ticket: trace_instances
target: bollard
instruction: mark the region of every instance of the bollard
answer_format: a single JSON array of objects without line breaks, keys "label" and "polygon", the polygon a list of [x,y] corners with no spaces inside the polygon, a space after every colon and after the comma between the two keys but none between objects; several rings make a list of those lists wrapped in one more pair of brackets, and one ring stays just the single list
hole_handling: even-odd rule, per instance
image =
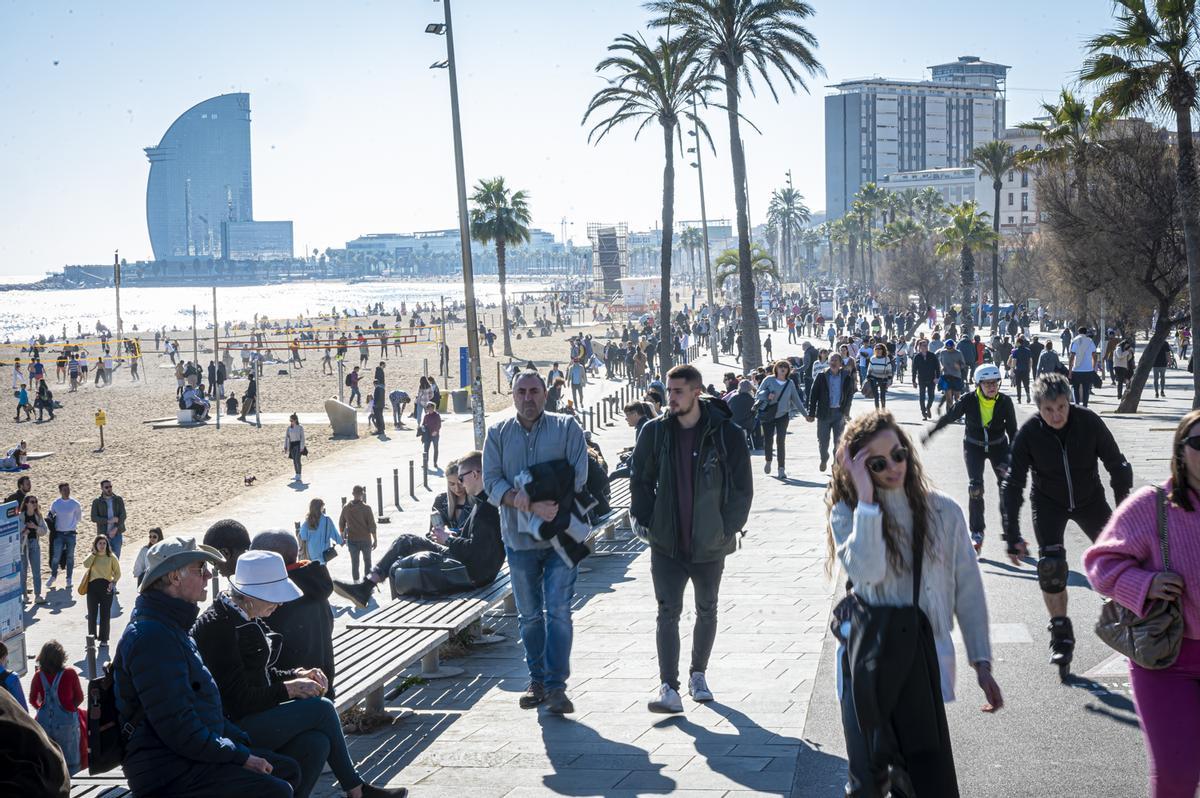
[{"label": "bollard", "polygon": [[390,518],[384,515],[383,510],[383,499],[382,478],[378,476],[376,480],[377,494],[377,523],[383,524],[386,523],[390,523]]},{"label": "bollard", "polygon": [[423,478],[423,487],[428,491],[430,490],[429,483],[429,468],[422,468]]},{"label": "bollard", "polygon": [[401,510],[399,480],[399,471],[396,467],[393,471],[394,504],[398,510]]},{"label": "bollard", "polygon": [[413,460],[409,460],[409,473],[410,495],[415,501],[417,498],[415,491],[415,465]]},{"label": "bollard", "polygon": [[95,637],[91,635],[86,635],[86,659],[88,674],[90,680],[98,679],[98,675],[96,667],[96,658]]}]

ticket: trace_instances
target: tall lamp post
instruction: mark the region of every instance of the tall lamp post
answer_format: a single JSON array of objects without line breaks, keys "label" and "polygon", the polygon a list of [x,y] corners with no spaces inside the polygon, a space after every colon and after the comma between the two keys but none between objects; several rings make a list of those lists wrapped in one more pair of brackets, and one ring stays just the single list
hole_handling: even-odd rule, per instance
[{"label": "tall lamp post", "polygon": [[453,129],[459,222],[462,256],[462,266],[466,307],[469,366],[471,373],[471,397],[475,448],[481,450],[484,444],[485,424],[477,316],[473,284],[473,271],[462,141],[450,0],[442,0],[444,12],[444,23],[431,23],[425,27],[426,33],[446,36],[447,50],[447,60],[433,63],[430,68],[448,68]]},{"label": "tall lamp post", "polygon": [[707,282],[707,301],[709,308],[709,338],[713,362],[718,362],[717,337],[717,316],[713,291],[713,285],[709,244],[709,231],[707,222],[700,141],[698,135],[698,124],[696,120],[697,106],[693,95],[693,130],[687,132],[694,139],[695,147],[688,148],[688,152],[695,154],[697,160],[690,165],[698,170],[699,191],[703,233],[703,245],[705,266]]}]

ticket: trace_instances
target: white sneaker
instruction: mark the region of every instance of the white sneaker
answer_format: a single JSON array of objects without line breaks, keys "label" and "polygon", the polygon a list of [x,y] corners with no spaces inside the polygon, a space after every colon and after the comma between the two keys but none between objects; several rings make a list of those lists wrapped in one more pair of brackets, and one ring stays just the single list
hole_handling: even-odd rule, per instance
[{"label": "white sneaker", "polygon": [[681,698],[678,692],[664,682],[659,689],[657,698],[647,703],[650,712],[667,714],[684,712]]},{"label": "white sneaker", "polygon": [[699,702],[703,702],[712,701],[714,697],[707,684],[704,672],[695,672],[690,675],[688,691],[693,700]]}]

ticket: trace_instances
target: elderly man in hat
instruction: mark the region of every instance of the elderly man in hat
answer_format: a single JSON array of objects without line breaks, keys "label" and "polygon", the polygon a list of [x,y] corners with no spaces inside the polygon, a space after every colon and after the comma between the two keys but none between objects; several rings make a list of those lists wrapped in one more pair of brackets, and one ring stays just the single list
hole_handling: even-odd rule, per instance
[{"label": "elderly man in hat", "polygon": [[151,548],[131,620],[122,634],[113,664],[117,707],[125,737],[125,757],[122,764],[131,789],[141,798],[168,796],[175,798],[202,798],[248,794],[260,798],[290,798],[301,773],[297,761],[270,751],[251,749],[248,735],[225,719],[220,694],[189,633],[211,576],[208,564],[223,564],[222,555],[214,548],[196,544],[194,538],[168,537]]}]

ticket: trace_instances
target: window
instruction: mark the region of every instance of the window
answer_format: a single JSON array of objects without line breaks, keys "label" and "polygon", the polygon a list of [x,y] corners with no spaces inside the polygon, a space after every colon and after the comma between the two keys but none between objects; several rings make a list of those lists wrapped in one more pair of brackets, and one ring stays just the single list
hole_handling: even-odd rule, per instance
[{"label": "window", "polygon": [[1008,192],[1007,199],[1007,205],[1011,207],[1014,203],[1014,192]]},{"label": "window", "polygon": [[1021,225],[1025,225],[1029,223],[1029,217],[1026,215],[1022,215],[1021,220]]},{"label": "window", "polygon": [[1029,182],[1028,173],[1022,170],[1021,175],[1021,188],[1028,188]]},{"label": "window", "polygon": [[1007,219],[1007,224],[1011,225],[1014,224],[1014,217],[1012,216],[1008,216]]},{"label": "window", "polygon": [[1026,192],[1022,192],[1021,197],[1021,211],[1029,211],[1028,193]]},{"label": "window", "polygon": [[1007,180],[1010,184],[1014,182],[1014,172],[1010,170],[1007,176]]}]

